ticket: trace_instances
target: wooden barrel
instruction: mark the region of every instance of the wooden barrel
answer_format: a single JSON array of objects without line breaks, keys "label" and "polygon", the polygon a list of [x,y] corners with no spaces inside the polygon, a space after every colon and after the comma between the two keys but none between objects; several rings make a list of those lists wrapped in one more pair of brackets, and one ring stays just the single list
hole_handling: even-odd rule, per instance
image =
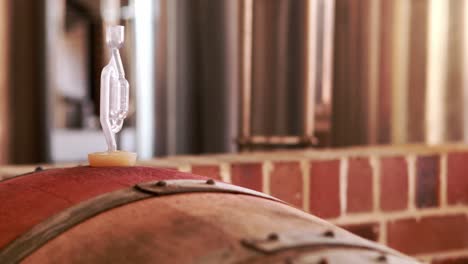
[{"label": "wooden barrel", "polygon": [[164,169],[142,167],[120,168],[93,168],[83,167],[43,170],[6,179],[0,182],[0,263],[230,263],[418,263],[417,261],[387,247],[358,237],[325,221],[294,208],[270,196],[244,188],[212,180],[201,176]]}]

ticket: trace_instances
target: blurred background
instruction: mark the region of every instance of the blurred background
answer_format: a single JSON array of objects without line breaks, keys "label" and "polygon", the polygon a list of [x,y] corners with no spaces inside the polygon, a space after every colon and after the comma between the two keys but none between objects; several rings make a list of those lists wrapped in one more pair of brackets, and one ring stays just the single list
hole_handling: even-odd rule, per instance
[{"label": "blurred background", "polygon": [[0,3],[0,157],[0,163],[67,162],[85,160],[88,153],[107,149],[98,123],[100,72],[110,58],[104,41],[106,25],[125,25],[125,44],[121,51],[131,90],[131,109],[123,130],[118,136],[120,148],[138,153],[141,159],[167,155],[213,153],[290,148],[316,148],[382,144],[466,142],[468,138],[468,48],[468,0],[182,0],[5,0]]}]

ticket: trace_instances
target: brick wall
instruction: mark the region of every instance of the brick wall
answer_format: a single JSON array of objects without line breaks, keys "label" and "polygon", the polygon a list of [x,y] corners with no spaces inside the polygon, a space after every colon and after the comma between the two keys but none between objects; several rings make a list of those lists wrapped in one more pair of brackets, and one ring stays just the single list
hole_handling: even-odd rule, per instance
[{"label": "brick wall", "polygon": [[[179,156],[139,162],[143,165],[171,168],[219,179],[273,195],[299,208],[328,220],[365,238],[383,243],[408,254],[432,263],[468,263],[468,146],[460,145],[448,145],[431,147],[419,146],[356,148],[349,149],[312,151],[314,150],[201,156]],[[18,168],[3,167],[0,171],[0,175],[7,175]],[[22,167],[25,172],[31,167]]]},{"label": "brick wall", "polygon": [[447,145],[434,147],[417,146],[357,148],[336,150],[312,151],[295,151],[195,157],[176,157],[148,162],[148,164],[177,168],[181,170],[209,176],[270,194],[306,211],[328,220],[366,238],[382,243],[423,260],[435,263],[468,263],[468,146],[458,145]]}]

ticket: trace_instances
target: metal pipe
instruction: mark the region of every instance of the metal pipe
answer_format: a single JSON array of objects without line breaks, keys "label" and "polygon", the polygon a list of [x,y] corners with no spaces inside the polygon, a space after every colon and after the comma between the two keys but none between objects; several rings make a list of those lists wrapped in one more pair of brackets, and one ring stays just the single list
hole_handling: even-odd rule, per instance
[{"label": "metal pipe", "polygon": [[428,61],[426,75],[427,88],[426,99],[426,142],[430,144],[441,143],[445,137],[445,126],[443,126],[445,115],[445,100],[440,100],[445,96],[446,72],[443,70],[447,69],[447,58],[448,52],[447,48],[448,40],[447,30],[448,26],[448,15],[449,1],[441,0],[429,0],[429,9],[428,36],[427,36],[429,45],[428,50]]},{"label": "metal pipe", "polygon": [[253,20],[253,0],[244,0],[243,10],[242,25],[242,65],[241,63],[242,71],[241,96],[242,100],[241,111],[242,111],[241,128],[241,138],[245,139],[251,136],[251,110],[252,78],[252,42]]},{"label": "metal pipe", "polygon": [[159,5],[159,0],[155,1],[151,0],[134,0],[133,3],[135,15],[135,25],[134,29],[135,35],[135,64],[134,73],[135,77],[136,109],[136,131],[137,135],[136,139],[137,152],[140,159],[148,159],[152,157],[155,151],[155,137],[158,132],[155,128],[154,119],[155,102],[154,93],[156,83],[154,76],[156,64],[154,60],[155,40],[155,10]]},{"label": "metal pipe", "polygon": [[335,0],[325,0],[321,2],[324,4],[323,33],[323,44],[322,79],[322,103],[327,105],[331,104],[332,89],[333,81],[333,62],[334,34],[335,6]]},{"label": "metal pipe", "polygon": [[314,134],[314,125],[315,115],[314,111],[317,73],[317,30],[318,0],[306,1],[306,37],[305,35],[306,43],[304,53],[306,57],[305,66],[304,100],[304,108],[303,133],[305,138],[313,138]]}]

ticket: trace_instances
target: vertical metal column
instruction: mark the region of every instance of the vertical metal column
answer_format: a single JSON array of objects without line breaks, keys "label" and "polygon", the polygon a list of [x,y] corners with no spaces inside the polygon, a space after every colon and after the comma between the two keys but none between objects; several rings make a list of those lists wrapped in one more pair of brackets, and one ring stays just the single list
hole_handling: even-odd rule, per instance
[{"label": "vertical metal column", "polygon": [[428,61],[426,75],[427,90],[426,97],[426,124],[425,128],[426,134],[426,143],[440,143],[444,140],[446,132],[446,126],[442,125],[446,116],[446,107],[444,98],[445,94],[445,87],[447,79],[447,72],[448,38],[447,30],[449,21],[448,15],[449,13],[449,1],[441,0],[429,0],[429,21],[427,25],[428,29]]},{"label": "vertical metal column", "polygon": [[5,164],[9,162],[9,147],[10,137],[9,124],[10,120],[9,118],[10,114],[9,109],[9,87],[10,89],[9,80],[9,71],[8,67],[9,53],[9,39],[8,21],[11,19],[9,9],[10,6],[9,1],[2,1],[0,4],[0,20],[1,18],[0,27],[0,63],[1,67],[0,74],[0,122],[2,124],[0,127],[0,164]]},{"label": "vertical metal column", "polygon": [[251,108],[252,100],[251,102],[252,86],[252,45],[253,23],[253,0],[244,0],[241,10],[242,18],[242,31],[241,36],[242,40],[241,51],[241,56],[242,60],[241,65],[241,115],[241,131],[239,141],[241,147],[246,144],[251,135]]},{"label": "vertical metal column", "polygon": [[313,145],[315,140],[314,138],[315,102],[317,86],[318,62],[318,55],[317,57],[318,49],[318,24],[318,0],[310,0],[306,2],[306,12],[305,16],[306,20],[306,32],[305,39],[306,43],[304,53],[306,58],[305,65],[305,71],[304,95],[303,136],[303,140],[305,144]]},{"label": "vertical metal column", "polygon": [[154,94],[156,82],[155,81],[155,71],[156,65],[154,57],[156,46],[156,22],[159,11],[159,0],[134,0],[133,3],[135,15],[134,31],[135,33],[135,57],[135,70],[134,74],[135,78],[136,110],[136,128],[137,152],[140,159],[148,159],[154,156],[155,149],[155,139],[157,131],[155,127],[155,101]]}]

